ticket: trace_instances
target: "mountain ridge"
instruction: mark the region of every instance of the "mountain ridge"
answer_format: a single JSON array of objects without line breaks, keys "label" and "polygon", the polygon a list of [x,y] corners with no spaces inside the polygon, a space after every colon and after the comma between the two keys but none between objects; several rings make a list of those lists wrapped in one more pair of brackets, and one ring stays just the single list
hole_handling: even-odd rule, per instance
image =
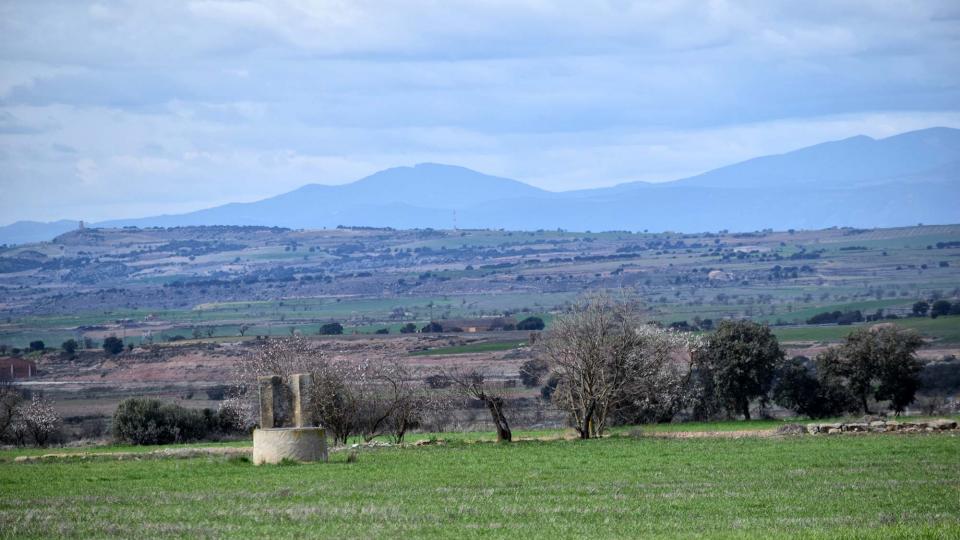
[{"label": "mountain ridge", "polygon": [[[308,184],[291,191],[254,202],[228,204],[187,213],[99,222],[93,226],[259,225],[310,228],[345,226],[389,226],[397,228],[451,228],[455,217],[461,226],[492,228],[598,230],[602,229],[699,231],[708,230],[754,230],[764,228],[851,226],[861,227],[960,222],[960,212],[949,203],[960,200],[960,129],[934,127],[877,139],[862,135],[821,143],[780,154],[761,156],[681,179],[662,183],[628,182],[605,188],[551,192],[512,179],[489,175],[459,166],[429,163],[385,169],[350,183],[338,185]],[[0,228],[0,242],[10,243],[7,232],[13,225]]]}]

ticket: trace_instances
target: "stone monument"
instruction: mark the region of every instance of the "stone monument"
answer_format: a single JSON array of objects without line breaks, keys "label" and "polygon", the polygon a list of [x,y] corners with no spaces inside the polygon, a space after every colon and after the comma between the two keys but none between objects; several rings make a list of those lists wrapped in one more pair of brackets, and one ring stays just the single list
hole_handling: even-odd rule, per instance
[{"label": "stone monument", "polygon": [[[312,385],[312,377],[308,374],[296,374],[291,377],[289,388],[285,388],[279,375],[258,378],[260,413],[260,428],[253,431],[253,461],[255,465],[279,463],[285,459],[301,462],[327,461],[327,454],[325,429],[311,426],[309,414]],[[292,426],[285,426],[284,411],[291,411],[289,420]],[[290,407],[283,407],[289,395]]]}]

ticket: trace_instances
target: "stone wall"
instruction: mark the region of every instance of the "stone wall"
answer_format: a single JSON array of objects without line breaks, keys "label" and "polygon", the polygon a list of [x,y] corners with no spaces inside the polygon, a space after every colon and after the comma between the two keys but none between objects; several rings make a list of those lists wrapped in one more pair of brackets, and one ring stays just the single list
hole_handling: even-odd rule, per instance
[{"label": "stone wall", "polygon": [[811,424],[807,425],[807,432],[811,434],[867,433],[907,432],[931,432],[957,430],[958,426],[957,421],[945,419],[913,422],[906,421],[904,422],[894,421],[876,420],[868,422]]}]

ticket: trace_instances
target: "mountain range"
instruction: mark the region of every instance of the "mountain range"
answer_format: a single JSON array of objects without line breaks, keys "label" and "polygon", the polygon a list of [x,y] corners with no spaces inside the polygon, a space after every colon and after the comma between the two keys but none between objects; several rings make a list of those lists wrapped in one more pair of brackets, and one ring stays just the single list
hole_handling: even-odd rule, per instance
[{"label": "mountain range", "polygon": [[[960,223],[960,129],[931,128],[880,139],[861,136],[821,144],[778,155],[760,157],[687,178],[661,183],[632,182],[606,188],[551,193],[515,180],[482,174],[462,167],[427,163],[384,170],[349,184],[335,185],[310,184],[287,193],[252,203],[234,203],[188,213],[92,223],[91,227],[219,225],[256,225],[307,228],[354,226],[409,228],[453,228],[474,228],[600,230],[638,230],[692,232],[726,230],[747,231],[768,228],[884,227],[934,223]],[[20,243],[47,240],[77,226],[72,220],[49,223],[19,222],[0,228],[0,243]]]}]

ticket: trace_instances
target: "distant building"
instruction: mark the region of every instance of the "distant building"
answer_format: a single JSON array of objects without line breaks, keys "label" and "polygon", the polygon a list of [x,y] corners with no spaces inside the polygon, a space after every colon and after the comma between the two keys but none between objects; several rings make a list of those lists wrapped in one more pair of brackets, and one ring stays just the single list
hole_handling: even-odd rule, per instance
[{"label": "distant building", "polygon": [[36,375],[36,366],[34,362],[20,358],[11,357],[0,358],[0,379],[23,379],[30,378]]}]

